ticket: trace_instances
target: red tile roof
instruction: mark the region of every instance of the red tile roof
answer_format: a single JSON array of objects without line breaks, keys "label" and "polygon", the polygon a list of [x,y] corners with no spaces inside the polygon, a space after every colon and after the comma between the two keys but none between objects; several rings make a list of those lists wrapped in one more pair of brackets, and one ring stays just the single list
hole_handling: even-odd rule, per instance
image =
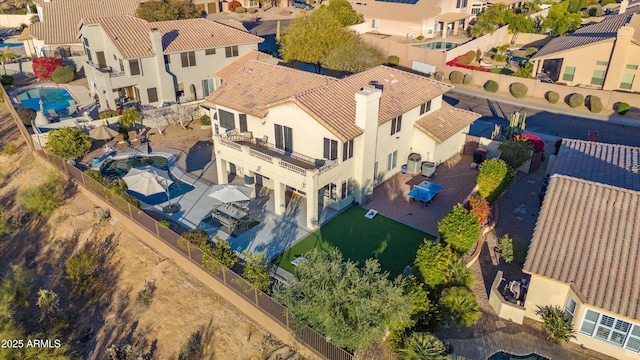
[{"label": "red tile roof", "polygon": [[119,16],[117,17],[89,18],[81,20],[83,24],[99,24],[121,55],[125,58],[137,58],[153,55],[149,33],[150,29],[154,27],[163,33],[163,44],[164,54],[210,48],[252,43],[261,43],[263,39],[231,25],[203,19],[191,19],[156,22],[150,22],[131,16]]},{"label": "red tile roof", "polygon": [[640,192],[558,174],[552,176],[536,226],[524,267],[525,272],[539,275],[562,282],[570,284],[587,303],[622,315],[633,319],[640,320],[640,233]]}]

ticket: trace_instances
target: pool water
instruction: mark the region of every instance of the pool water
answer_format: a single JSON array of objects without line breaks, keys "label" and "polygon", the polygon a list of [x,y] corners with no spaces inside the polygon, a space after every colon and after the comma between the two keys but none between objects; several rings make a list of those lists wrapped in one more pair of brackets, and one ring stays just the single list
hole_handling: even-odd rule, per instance
[{"label": "pool water", "polygon": [[538,355],[537,354],[533,354],[522,356],[513,355],[505,352],[499,352],[490,356],[487,360],[550,360],[546,358]]},{"label": "pool water", "polygon": [[21,43],[6,43],[2,42],[1,44],[0,42],[0,48],[2,48],[9,47],[9,48],[22,46],[25,44]]},{"label": "pool water", "polygon": [[[149,165],[156,167],[163,170],[169,170],[167,157],[157,156],[136,156],[134,157],[108,161],[102,166],[101,171],[104,177],[110,180],[117,178],[122,178],[132,168],[137,168]],[[170,178],[174,182],[169,186],[168,191],[171,199],[177,198],[194,189],[194,187],[175,178],[169,171]],[[132,191],[126,191],[131,195],[148,204],[155,205],[168,201],[167,196],[165,192],[148,196]]]},{"label": "pool water", "polygon": [[76,103],[76,102],[67,90],[62,88],[51,88],[43,87],[41,88],[32,88],[21,92],[16,95],[16,97],[20,102],[23,107],[32,109],[36,111],[40,111],[40,100],[42,100],[45,114],[51,109],[55,110],[58,115],[68,115],[68,110],[66,109],[70,106],[70,102]]},{"label": "pool water", "polygon": [[434,50],[449,50],[454,48],[458,45],[455,43],[447,42],[443,42],[442,41],[438,42],[432,42],[423,44],[415,45],[413,45],[422,48]]}]

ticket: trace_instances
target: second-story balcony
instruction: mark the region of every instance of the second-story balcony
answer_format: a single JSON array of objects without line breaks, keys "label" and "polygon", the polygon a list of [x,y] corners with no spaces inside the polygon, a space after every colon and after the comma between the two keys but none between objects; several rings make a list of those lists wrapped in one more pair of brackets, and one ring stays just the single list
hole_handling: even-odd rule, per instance
[{"label": "second-story balcony", "polygon": [[87,65],[108,77],[120,77],[125,75],[125,71],[119,71],[107,65],[103,65],[97,64],[90,62],[86,62]]},{"label": "second-story balcony", "polygon": [[317,159],[298,153],[285,151],[268,142],[266,138],[254,138],[251,132],[239,133],[233,130],[222,135],[218,135],[219,144],[225,147],[239,151],[247,151],[250,156],[271,164],[276,164],[281,168],[305,177],[311,172],[316,173],[319,175],[324,173],[338,165],[338,160]]}]

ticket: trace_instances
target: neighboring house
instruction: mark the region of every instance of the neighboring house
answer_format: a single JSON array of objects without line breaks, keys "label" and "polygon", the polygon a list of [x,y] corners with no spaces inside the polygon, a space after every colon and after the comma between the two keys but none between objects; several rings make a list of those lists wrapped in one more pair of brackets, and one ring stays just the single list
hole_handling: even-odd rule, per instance
[{"label": "neighboring house", "polygon": [[398,173],[410,154],[417,153],[424,160],[439,164],[462,150],[469,127],[481,115],[452,107],[442,100],[442,95],[454,87],[425,77],[385,66],[378,66],[342,79],[338,79],[259,61],[250,60],[238,68],[236,72],[224,79],[224,84],[205,100],[204,105],[210,108],[213,121],[218,183],[228,183],[228,173],[243,175],[247,184],[259,184],[274,190],[275,209],[267,209],[280,215],[285,213],[286,194],[297,194],[307,202],[302,211],[306,211],[307,228],[315,228],[324,218],[325,210],[339,210],[355,202],[366,202],[374,187]]},{"label": "neighboring house", "polygon": [[140,0],[35,0],[36,6],[40,22],[30,25],[30,33],[34,40],[35,50],[38,56],[51,56],[68,57],[82,55],[82,47],[78,38],[78,24],[82,18],[88,18],[112,16],[134,15]]},{"label": "neighboring house", "polygon": [[572,341],[618,359],[640,359],[640,230],[640,148],[620,145],[564,139],[555,163],[524,266],[524,272],[532,275],[525,304],[525,316],[539,320],[535,312],[539,306],[560,306],[571,319],[578,338]]},{"label": "neighboring house", "polygon": [[364,23],[350,27],[359,33],[376,32],[384,34],[401,36],[409,38],[414,38],[421,35],[427,38],[443,37],[452,36],[465,33],[472,19],[485,8],[486,3],[474,0],[442,0],[438,1],[420,0],[400,0],[394,1],[360,0],[351,2],[353,9],[364,16]]},{"label": "neighboring house", "polygon": [[138,101],[142,104],[160,105],[166,102],[189,101],[204,98],[215,90],[216,83],[213,74],[240,56],[252,50],[257,50],[258,45],[263,39],[248,33],[240,23],[230,20],[216,22],[203,19],[195,19],[155,22],[151,23],[132,16],[83,19],[80,26],[80,34],[87,59],[84,68],[91,93],[98,98],[102,109],[116,109],[116,99]]},{"label": "neighboring house", "polygon": [[610,90],[640,91],[640,81],[636,81],[640,74],[639,68],[640,62],[640,8],[626,13],[610,16],[596,24],[586,26],[570,34],[561,36],[553,39],[530,59],[534,64],[533,76],[544,74],[555,82],[560,82],[575,86],[592,87],[597,89]]}]

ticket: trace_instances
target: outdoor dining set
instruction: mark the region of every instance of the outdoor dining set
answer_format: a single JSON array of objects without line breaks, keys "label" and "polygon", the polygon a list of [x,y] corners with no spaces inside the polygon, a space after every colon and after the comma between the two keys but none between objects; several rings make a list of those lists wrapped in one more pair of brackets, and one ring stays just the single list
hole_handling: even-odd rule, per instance
[{"label": "outdoor dining set", "polygon": [[208,196],[220,202],[213,206],[211,217],[215,220],[230,234],[237,229],[247,229],[253,221],[250,217],[248,205],[252,189],[248,187],[229,184],[215,185]]}]

